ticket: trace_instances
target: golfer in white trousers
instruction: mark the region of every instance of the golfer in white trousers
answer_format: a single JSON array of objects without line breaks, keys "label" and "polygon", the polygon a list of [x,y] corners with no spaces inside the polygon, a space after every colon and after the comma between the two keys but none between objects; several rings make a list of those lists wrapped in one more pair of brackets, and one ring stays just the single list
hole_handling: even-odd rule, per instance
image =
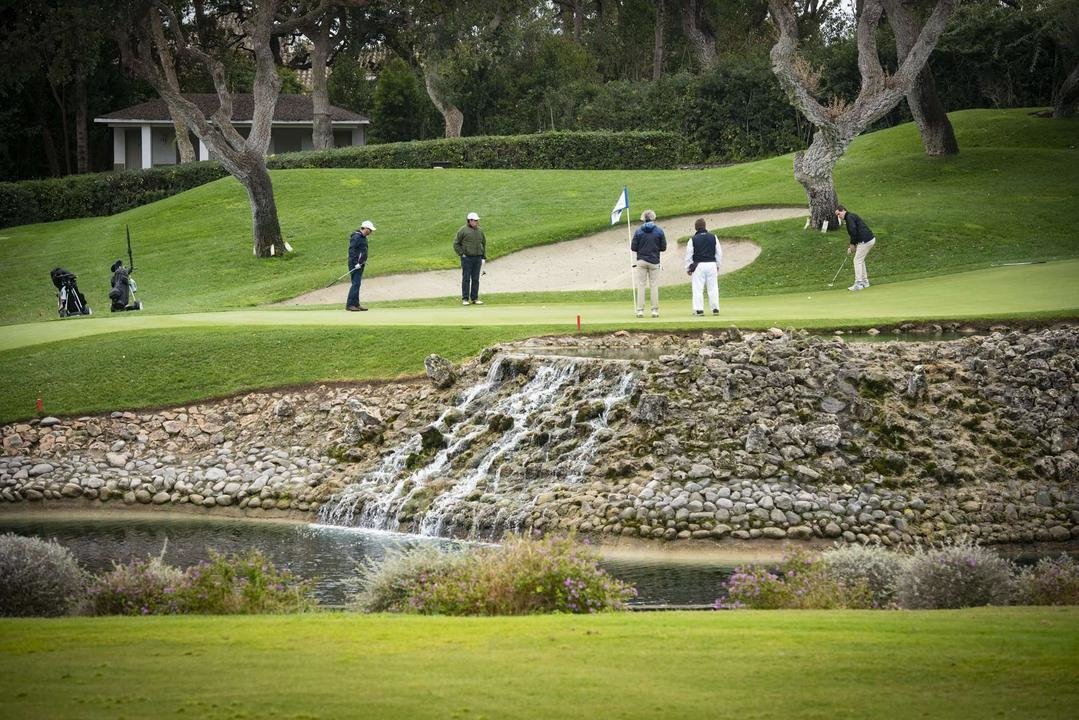
[{"label": "golfer in white trousers", "polygon": [[719,315],[718,271],[721,260],[721,246],[715,235],[707,231],[705,220],[701,217],[695,221],[695,235],[688,241],[685,257],[685,266],[692,279],[692,301],[693,315],[704,315],[703,296],[706,287],[708,292],[709,302],[713,315]]}]

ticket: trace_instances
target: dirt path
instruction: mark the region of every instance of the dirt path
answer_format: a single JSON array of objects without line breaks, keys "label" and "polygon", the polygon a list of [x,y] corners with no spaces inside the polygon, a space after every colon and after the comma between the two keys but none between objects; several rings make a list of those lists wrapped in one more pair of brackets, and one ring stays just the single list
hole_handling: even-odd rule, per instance
[{"label": "dirt path", "polygon": [[[582,238],[527,249],[488,262],[480,283],[481,293],[600,290],[630,288],[628,269],[630,262],[625,226],[620,226]],[[459,269],[371,277],[363,280],[361,296],[364,301],[379,301],[456,296],[460,289],[461,274]],[[702,215],[660,218],[659,223],[668,237],[670,248],[664,257],[660,285],[673,285],[688,282],[683,267],[684,246],[673,248],[673,240],[693,234],[693,222]],[[704,214],[709,229],[714,230],[774,220],[805,217],[805,208],[759,208],[754,209]],[[761,252],[759,246],[749,241],[723,241],[720,274],[732,272],[753,262]],[[286,305],[344,304],[349,285],[343,282],[332,287],[313,291],[280,303]]]}]

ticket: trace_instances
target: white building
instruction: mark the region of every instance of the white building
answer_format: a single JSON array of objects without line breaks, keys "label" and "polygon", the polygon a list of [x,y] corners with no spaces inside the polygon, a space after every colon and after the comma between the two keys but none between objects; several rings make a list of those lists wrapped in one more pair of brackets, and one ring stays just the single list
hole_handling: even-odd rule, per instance
[{"label": "white building", "polygon": [[[106,124],[112,129],[114,154],[113,169],[117,170],[155,167],[179,164],[179,156],[173,122],[164,101],[158,98],[95,118],[93,122]],[[268,154],[275,154],[313,149],[313,119],[312,100],[310,96],[281,94],[276,105]],[[366,131],[370,121],[362,115],[330,105],[331,123],[335,147],[357,146],[366,144]],[[232,123],[244,136],[250,129],[253,105],[252,94],[238,94],[233,96]],[[185,94],[185,98],[195,103],[208,119],[219,106],[217,94]],[[192,134],[192,144],[197,150],[199,161],[212,158],[207,147]]]}]

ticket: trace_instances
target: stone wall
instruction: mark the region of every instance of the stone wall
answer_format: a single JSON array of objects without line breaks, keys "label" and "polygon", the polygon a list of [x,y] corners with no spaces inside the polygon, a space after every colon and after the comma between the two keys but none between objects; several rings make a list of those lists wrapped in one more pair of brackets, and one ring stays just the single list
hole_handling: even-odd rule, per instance
[{"label": "stone wall", "polygon": [[[775,330],[764,333],[715,332],[688,338],[665,335],[580,336],[494,348],[453,371],[432,360],[437,382],[392,383],[246,395],[232,400],[163,411],[29,422],[3,426],[0,497],[7,504],[81,498],[109,504],[190,504],[260,515],[288,510],[394,529],[492,537],[508,532],[565,530],[671,540],[683,538],[819,538],[891,544],[968,535],[987,543],[1079,540],[1079,486],[1077,364],[1079,336],[1071,326],[1028,333],[1002,332],[957,341],[868,343]],[[576,358],[537,356],[553,350]]]}]

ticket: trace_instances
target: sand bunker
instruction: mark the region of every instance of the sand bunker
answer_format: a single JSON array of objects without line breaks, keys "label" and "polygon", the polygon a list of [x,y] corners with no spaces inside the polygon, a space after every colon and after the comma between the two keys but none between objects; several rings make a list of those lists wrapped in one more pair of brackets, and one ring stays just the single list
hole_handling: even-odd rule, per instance
[{"label": "sand bunker", "polygon": [[[510,292],[605,290],[628,288],[630,258],[625,226],[621,225],[587,237],[527,249],[488,262],[480,284],[482,295]],[[461,278],[460,269],[450,269],[364,278],[360,297],[366,302],[424,298],[455,297],[459,294]],[[693,234],[693,222],[701,215],[658,219],[668,238],[670,248],[663,256],[661,286],[688,282],[683,266],[684,246],[673,247],[675,240]],[[767,221],[804,217],[808,212],[803,208],[759,208],[704,214],[709,230],[715,230]],[[750,241],[723,241],[720,274],[730,273],[753,262],[760,253],[760,247]],[[349,285],[344,281],[335,286],[310,292],[280,303],[286,305],[344,304]],[[446,240],[447,253],[451,252],[451,239]]]}]

